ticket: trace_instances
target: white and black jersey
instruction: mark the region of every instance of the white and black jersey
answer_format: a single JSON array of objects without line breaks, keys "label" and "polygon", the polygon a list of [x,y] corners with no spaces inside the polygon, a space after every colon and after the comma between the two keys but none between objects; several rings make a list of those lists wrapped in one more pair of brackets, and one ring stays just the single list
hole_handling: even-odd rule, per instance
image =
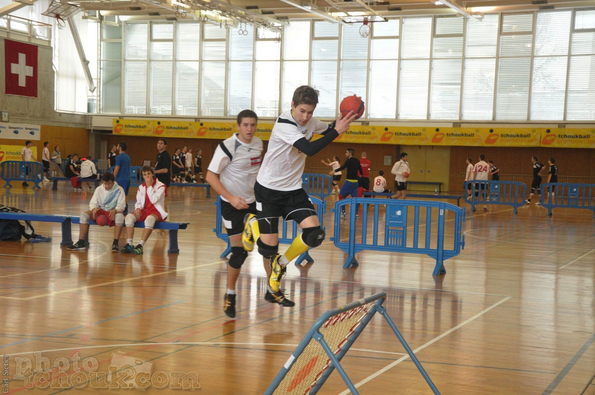
[{"label": "white and black jersey", "polygon": [[267,151],[264,158],[257,180],[260,185],[273,190],[282,191],[290,191],[297,190],[302,188],[302,175],[305,167],[305,163],[307,155],[295,148],[293,144],[300,139],[305,138],[310,141],[314,134],[321,134],[329,129],[329,126],[316,118],[312,117],[308,123],[304,126],[299,125],[293,118],[290,111],[286,111],[279,116],[272,130]]},{"label": "white and black jersey", "polygon": [[[223,185],[232,195],[242,197],[247,203],[251,203],[255,201],[254,192],[254,186],[259,169],[262,161],[263,143],[259,138],[253,137],[250,144],[244,143],[237,138],[237,134],[236,134],[220,143],[216,149],[208,168],[211,172],[219,175],[220,180]],[[227,200],[222,197],[225,202]]]}]

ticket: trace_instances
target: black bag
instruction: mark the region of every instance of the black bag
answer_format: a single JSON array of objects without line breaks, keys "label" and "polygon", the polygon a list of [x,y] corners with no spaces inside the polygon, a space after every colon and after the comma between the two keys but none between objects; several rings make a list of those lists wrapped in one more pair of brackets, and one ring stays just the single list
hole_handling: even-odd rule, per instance
[{"label": "black bag", "polygon": [[[13,220],[8,220],[0,219],[0,241],[7,240],[18,241],[24,236],[27,240],[38,237],[35,233],[32,225],[29,221]],[[25,211],[12,207],[7,206],[0,204],[0,212],[19,213],[25,213]]]}]

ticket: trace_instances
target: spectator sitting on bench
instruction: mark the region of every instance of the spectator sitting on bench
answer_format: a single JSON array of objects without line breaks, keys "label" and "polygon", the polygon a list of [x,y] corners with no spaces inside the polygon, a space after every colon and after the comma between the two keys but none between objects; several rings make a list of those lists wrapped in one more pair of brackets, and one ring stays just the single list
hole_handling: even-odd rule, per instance
[{"label": "spectator sitting on bench", "polygon": [[79,240],[73,245],[67,248],[70,250],[81,250],[89,247],[86,241],[89,228],[89,219],[97,220],[97,216],[104,215],[108,217],[107,225],[111,227],[115,226],[114,233],[114,238],[112,248],[112,252],[119,252],[119,246],[118,241],[120,237],[124,223],[124,213],[126,202],[124,190],[116,182],[112,173],[106,172],[102,178],[103,184],[96,189],[89,204],[90,210],[81,214],[80,219],[80,227]]},{"label": "spectator sitting on bench", "polygon": [[[143,247],[152,232],[156,222],[162,222],[167,218],[168,214],[165,210],[165,199],[166,185],[155,178],[154,170],[148,166],[142,166],[141,173],[145,182],[138,187],[136,199],[135,209],[133,213],[129,213],[125,218],[125,222],[127,237],[127,245],[120,251],[123,253],[143,254]],[[133,246],[134,228],[134,224],[138,221],[145,221],[145,227],[139,244],[135,247]]]},{"label": "spectator sitting on bench", "polygon": [[66,166],[64,174],[66,178],[70,178],[71,182],[74,192],[82,191],[80,179],[78,178],[80,173],[79,169],[80,161],[78,156],[76,153],[71,155],[70,159],[66,159]]},{"label": "spectator sitting on bench", "polygon": [[[97,180],[97,170],[91,155],[87,155],[83,160],[80,167],[80,176],[81,182],[87,179]],[[93,187],[91,183],[87,183],[89,192],[93,191]]]},{"label": "spectator sitting on bench", "polygon": [[387,183],[386,179],[382,176],[384,175],[384,171],[383,170],[379,170],[378,174],[380,175],[376,177],[375,178],[373,184],[373,192],[382,193],[387,193],[392,192],[386,188],[387,184]]}]

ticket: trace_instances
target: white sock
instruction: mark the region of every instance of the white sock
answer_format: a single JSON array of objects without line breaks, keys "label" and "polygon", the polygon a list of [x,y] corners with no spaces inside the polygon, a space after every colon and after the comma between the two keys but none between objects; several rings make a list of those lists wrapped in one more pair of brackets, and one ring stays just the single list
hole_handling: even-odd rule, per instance
[{"label": "white sock", "polygon": [[235,295],[236,293],[236,291],[235,290],[227,289],[227,292],[226,293],[231,295]]},{"label": "white sock", "polygon": [[133,239],[127,239],[127,244],[132,245],[133,245]]},{"label": "white sock", "polygon": [[144,247],[145,241],[141,239],[139,243],[142,247],[143,245]]}]

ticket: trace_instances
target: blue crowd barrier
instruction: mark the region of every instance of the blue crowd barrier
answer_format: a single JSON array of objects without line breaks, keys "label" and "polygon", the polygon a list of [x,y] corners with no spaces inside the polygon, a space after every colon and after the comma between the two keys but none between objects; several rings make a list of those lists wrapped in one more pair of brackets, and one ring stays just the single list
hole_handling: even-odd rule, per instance
[{"label": "blue crowd barrier", "polygon": [[[369,198],[353,198],[337,201],[334,210],[334,245],[348,254],[344,267],[359,266],[355,254],[365,250],[406,253],[424,254],[436,259],[433,275],[446,274],[443,261],[459,254],[464,247],[463,223],[465,219],[465,209],[443,202],[439,202]],[[349,216],[342,220],[341,209],[349,207]],[[361,207],[361,223],[359,223],[356,205]],[[446,221],[447,212],[452,214],[452,221]]]},{"label": "blue crowd barrier", "polygon": [[323,200],[331,194],[332,190],[332,177],[326,174],[304,173],[302,176],[303,188],[308,194],[310,196],[314,196],[319,198],[319,199]]},{"label": "blue crowd barrier", "polygon": [[485,205],[505,205],[512,206],[516,215],[518,207],[524,206],[526,197],[526,190],[527,188],[525,184],[517,181],[482,181],[474,180],[470,181],[465,181],[464,187],[466,192],[471,184],[471,196],[466,198],[471,207],[472,212],[476,210],[475,206],[480,204]]},{"label": "blue crowd barrier", "polygon": [[12,188],[11,181],[33,182],[34,184],[33,188],[41,189],[39,185],[43,180],[43,167],[41,163],[35,162],[13,161],[4,161],[0,163],[0,176],[6,183],[4,187],[7,188]]},{"label": "blue crowd barrier", "polygon": [[[586,209],[592,210],[595,218],[595,184],[560,183],[547,183],[540,186],[540,195],[539,200],[543,207],[548,208],[548,215],[552,215],[553,208],[561,207],[565,208]],[[549,192],[549,197],[547,203],[544,202],[544,198]]]},{"label": "blue crowd barrier", "polygon": [[[223,225],[221,210],[221,196],[219,195],[214,203],[216,207],[216,226],[213,230],[218,238],[226,242],[227,246],[223,253],[219,256],[223,258],[227,257],[231,252],[231,246],[229,242],[229,238]],[[290,221],[282,221],[281,232],[279,239],[279,243],[287,244],[291,244],[293,240],[298,234],[298,224],[294,221],[291,220],[291,225],[287,225]],[[323,215],[326,210],[326,202],[318,198],[311,196],[310,198],[317,210],[317,215],[322,229],[325,229],[323,222]],[[306,252],[297,257],[295,264],[300,265],[305,260],[310,263],[314,262],[313,258]]]}]

